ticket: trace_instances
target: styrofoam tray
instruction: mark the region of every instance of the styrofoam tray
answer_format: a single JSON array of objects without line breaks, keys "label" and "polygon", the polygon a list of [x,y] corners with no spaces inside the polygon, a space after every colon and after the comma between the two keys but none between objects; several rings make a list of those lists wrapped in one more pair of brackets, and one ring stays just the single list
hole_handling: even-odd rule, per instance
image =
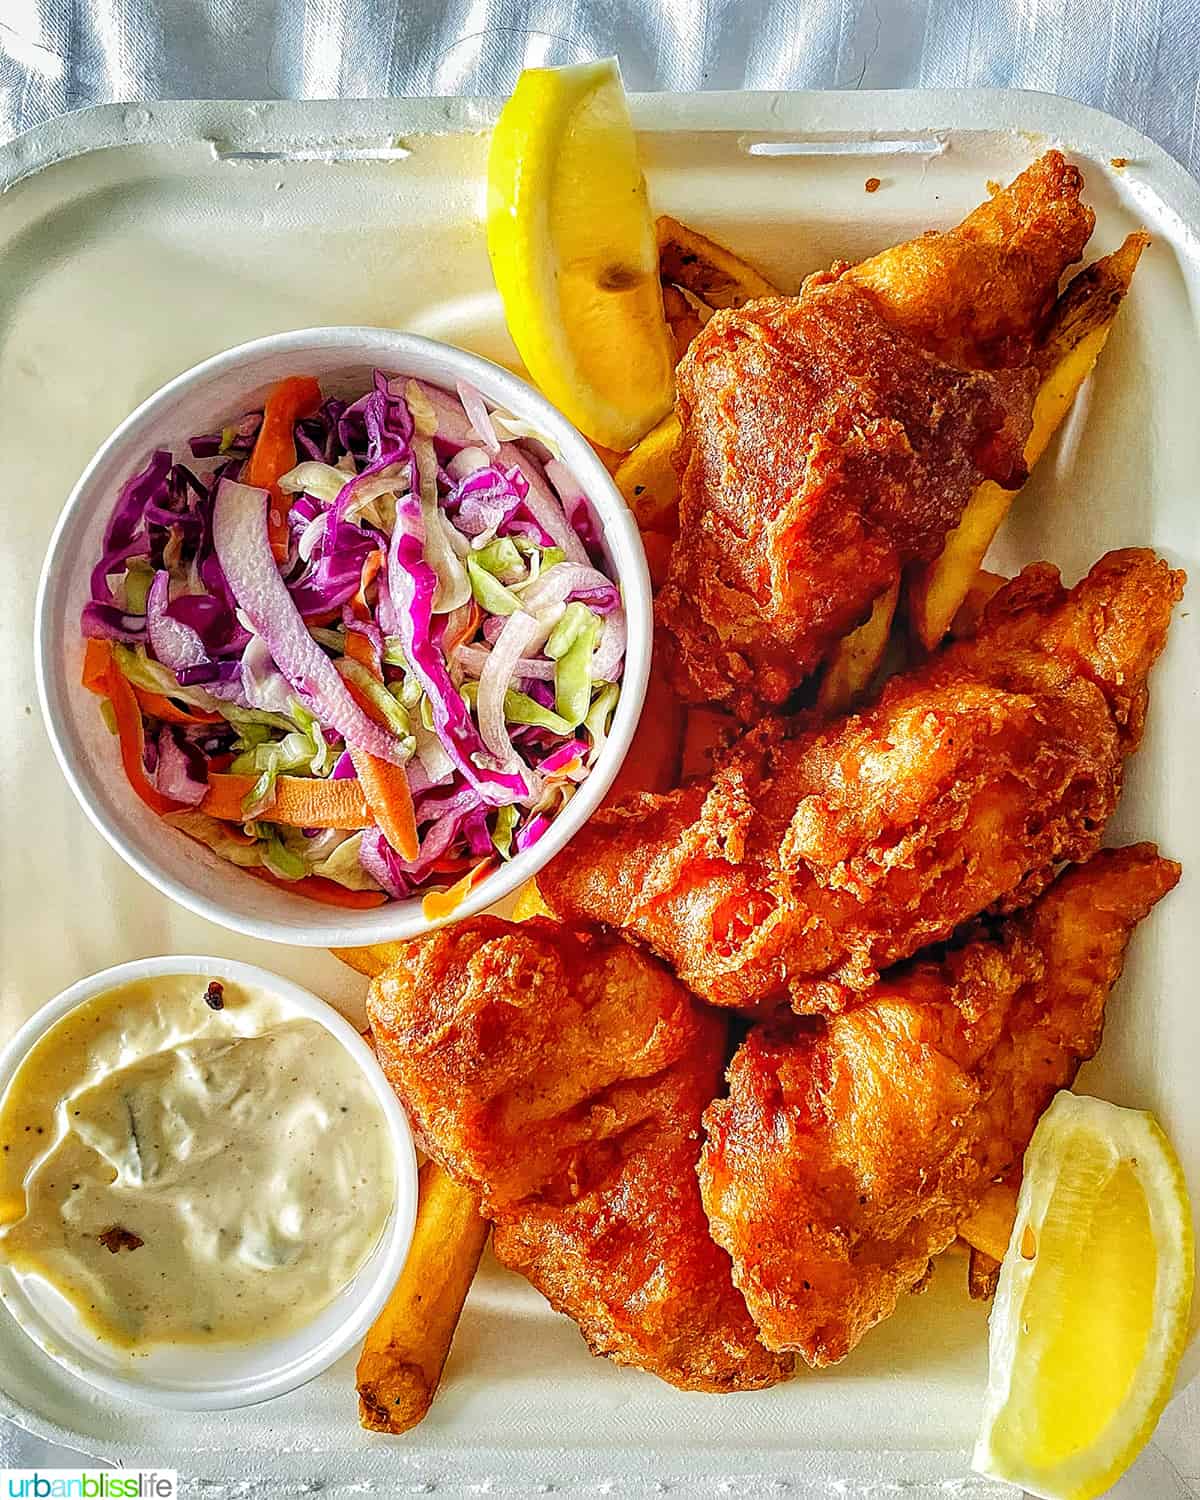
[{"label": "styrofoam tray", "polygon": [[[6,730],[0,792],[0,1037],[80,974],[148,952],[193,951],[250,959],[297,978],[360,1017],[363,983],[327,954],[242,941],[159,899],[94,834],[59,776],[36,714],[29,633],[37,566],[62,500],[96,445],[153,387],[204,356],[266,332],[321,323],[390,324],[453,340],[506,363],[515,361],[489,274],[480,220],[490,102],[460,101],[113,106],[63,119],[0,150],[0,416],[4,519],[0,534],[9,627],[0,640],[0,705]],[[986,1308],[966,1300],[964,1261],[948,1254],[925,1297],[910,1299],[841,1366],[759,1395],[693,1396],[589,1357],[576,1331],[522,1281],[486,1263],[471,1294],[439,1398],[426,1422],[399,1441],[365,1435],[356,1424],[350,1360],[293,1396],[245,1412],[187,1418],[127,1406],[72,1386],[0,1313],[0,1410],[40,1433],[124,1463],[173,1464],[204,1493],[484,1490],[702,1494],[771,1485],[794,1496],[899,1485],[906,1494],[1011,1494],[967,1471],[986,1362]],[[949,225],[1051,143],[1079,159],[1098,218],[1091,257],[1141,223],[1155,236],[1093,382],[1008,522],[994,561],[1004,570],[1047,555],[1073,580],[1109,545],[1152,543],[1200,581],[1200,240],[1200,188],[1151,142],[1106,116],[1048,95],[914,92],[895,94],[642,96],[634,104],[654,205],[725,238],[786,287],[837,257],[853,259],[928,227]],[[1195,745],[1200,742],[1199,627],[1186,599],[1155,677],[1147,742],[1132,768],[1110,839],[1153,837],[1191,868],[1136,941],[1099,1060],[1083,1074],[1083,1087],[1157,1111],[1180,1149],[1200,1203],[1199,1007],[1200,927],[1193,914],[1200,827],[1194,792]]]}]

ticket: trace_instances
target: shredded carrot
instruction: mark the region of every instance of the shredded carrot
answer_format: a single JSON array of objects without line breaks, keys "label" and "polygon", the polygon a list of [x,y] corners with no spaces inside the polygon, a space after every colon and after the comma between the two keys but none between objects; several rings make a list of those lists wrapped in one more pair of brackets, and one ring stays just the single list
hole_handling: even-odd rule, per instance
[{"label": "shredded carrot", "polygon": [[86,641],[81,682],[88,691],[102,695],[107,694],[107,677],[112,658],[111,646],[107,640],[90,638]]},{"label": "shredded carrot", "polygon": [[167,697],[156,692],[134,685],[134,693],[144,713],[161,721],[184,725],[219,723],[222,719],[219,714],[194,708],[186,709],[178,706]]},{"label": "shredded carrot", "polygon": [[352,747],[350,752],[366,802],[389,844],[403,859],[411,861],[417,858],[419,845],[413,802],[407,774],[404,768]]},{"label": "shredded carrot", "polygon": [[[374,820],[359,783],[351,778],[316,778],[281,776],[276,779],[274,800],[257,815],[270,821],[299,827],[357,829],[369,827]],[[258,780],[251,774],[209,774],[209,789],[198,810],[222,820],[239,823],[245,819],[242,809],[245,798]]]},{"label": "shredded carrot", "polygon": [[[358,621],[368,621],[371,617],[366,598],[367,589],[378,573],[383,563],[384,555],[381,549],[376,549],[367,555],[363,564],[360,585],[351,602],[351,611]],[[381,667],[369,636],[348,628],[345,633],[345,654],[365,667],[377,678],[382,679]]]},{"label": "shredded carrot", "polygon": [[143,758],[144,738],[141,710],[130,683],[114,660],[110,659],[105,684],[117,727],[121,758],[126,776],[133,790],[144,803],[159,815],[179,810],[185,805],[162,795],[147,775]]},{"label": "shredded carrot", "polygon": [[479,625],[481,614],[477,601],[472,598],[470,602],[470,609],[463,625],[455,635],[443,641],[443,652],[448,659],[461,644],[471,639]]},{"label": "shredded carrot", "polygon": [[291,376],[279,382],[268,395],[255,445],[245,467],[243,479],[249,485],[267,489],[270,493],[269,528],[272,549],[277,561],[287,556],[289,501],[285,501],[278,487],[278,480],[297,463],[294,428],[297,421],[314,413],[320,405],[321,394],[318,382],[309,376]]},{"label": "shredded carrot", "polygon": [[283,880],[264,868],[252,867],[246,869],[246,873],[279,888],[326,905],[351,909],[370,909],[384,904],[388,898],[382,891],[368,890],[351,890],[325,878],[313,875],[294,881]]},{"label": "shredded carrot", "polygon": [[428,921],[438,921],[450,916],[474,888],[496,868],[498,861],[488,856],[446,891],[432,891],[426,894],[422,902],[422,913]]}]

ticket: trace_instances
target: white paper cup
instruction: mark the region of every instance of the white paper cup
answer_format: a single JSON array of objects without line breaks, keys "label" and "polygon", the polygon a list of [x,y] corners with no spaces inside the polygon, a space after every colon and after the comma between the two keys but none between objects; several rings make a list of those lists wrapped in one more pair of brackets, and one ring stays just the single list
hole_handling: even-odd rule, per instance
[{"label": "white paper cup", "polygon": [[378,328],[332,326],[265,337],[212,358],[172,380],[127,418],[96,454],[71,493],[49,545],[37,600],[35,651],[39,697],[53,748],[69,784],[89,818],[117,852],[157,889],[200,916],[256,938],[324,947],[354,946],[412,937],[436,926],[423,915],[420,896],[364,911],[333,909],[252,878],[156,817],[136,796],[122,772],[116,742],[106,729],[94,698],[80,683],[84,647],[79,616],[90,596],[89,577],[119,488],[158,445],[183,454],[189,436],[219,428],[262,402],[271,385],[289,374],[310,374],[335,393],[357,395],[369,387],[372,368],[419,377],[452,390],[460,379],[472,383],[488,400],[533,423],[553,441],[595,507],[614,576],[622,588],[629,631],[621,693],[608,739],[594,769],[539,842],[505,863],[473,889],[448,920],[472,916],[514,892],[557,854],[597,807],[621,766],[641,714],[652,650],[651,585],[637,525],[593,448],[562,414],[521,379],[487,360],[424,337]]},{"label": "white paper cup", "polygon": [[417,1206],[417,1163],[408,1120],[371,1051],[353,1027],[334,1008],[294,983],[255,966],[217,958],[165,956],[132,961],[85,978],[43,1006],[0,1053],[0,1098],[29,1051],[52,1026],[79,1005],[123,984],[148,977],[184,974],[226,980],[261,989],[278,998],[291,1015],[318,1021],[342,1044],[364,1071],[386,1120],[394,1153],[394,1201],[387,1223],[361,1271],[307,1325],[286,1335],[239,1345],[169,1345],[136,1354],[107,1343],[87,1328],[66,1298],[42,1279],[0,1263],[0,1286],[5,1306],[23,1331],[54,1361],[84,1382],[109,1394],[176,1410],[203,1411],[251,1405],[286,1393],[314,1378],[363,1339],[396,1283],[410,1248]]}]

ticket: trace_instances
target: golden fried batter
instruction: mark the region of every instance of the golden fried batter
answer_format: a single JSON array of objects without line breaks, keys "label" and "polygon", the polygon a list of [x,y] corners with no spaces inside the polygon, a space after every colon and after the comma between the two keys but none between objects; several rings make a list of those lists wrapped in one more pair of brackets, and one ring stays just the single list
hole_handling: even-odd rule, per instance
[{"label": "golden fried batter", "polygon": [[563,918],[599,920],[633,932],[670,962],[692,991],[713,1003],[755,1012],[789,1001],[799,1010],[821,1011],[838,1003],[844,987],[868,988],[881,969],[949,936],[960,923],[993,906],[1014,909],[1037,897],[1060,862],[1090,857],[1118,798],[1123,759],[1140,741],[1150,668],[1162,648],[1184,577],[1143,549],[1109,553],[1069,594],[1050,565],[1036,564],[993,596],[976,637],[954,643],[887,685],[875,707],[799,735],[777,720],[766,723],[734,746],[715,776],[664,796],[636,795],[598,813],[538,878],[544,899]]},{"label": "golden fried batter", "polygon": [[673,684],[686,701],[720,702],[745,719],[782,704],[910,560],[933,558],[983,478],[1013,488],[1024,479],[1023,454],[1037,381],[1033,369],[997,374],[956,371],[889,326],[865,293],[845,281],[807,287],[798,298],[766,299],[713,317],[691,346],[677,373],[680,449],[680,532],[657,608]]},{"label": "golden fried batter", "polygon": [[1024,478],[1023,454],[1038,377],[1033,348],[1065,267],[1080,256],[1094,218],[1078,201],[1081,178],[1057,153],[1050,153],[953,231],[922,237],[851,268],[809,278],[797,298],[770,298],[716,314],[694,339],[678,370],[680,529],[657,608],[673,684],[686,701],[719,703],[747,722],[782,705],[910,562],[934,558],[982,479],[1014,489]]},{"label": "golden fried batter", "polygon": [[558,1308],[576,1320],[594,1352],[646,1369],[683,1388],[721,1391],[772,1385],[790,1370],[790,1360],[767,1353],[731,1280],[729,1259],[709,1235],[695,1174],[702,1111],[719,1090],[727,1040],[724,1018],[697,1005],[669,972],[613,935],[573,931],[545,921],[516,925],[481,916],[406,944],[402,960],[372,984],[367,1006],[381,1065],[408,1110],[420,1144],[454,1176],[477,1191],[495,1224],[494,1249],[502,1262],[526,1275]]},{"label": "golden fried batter", "polygon": [[824,1022],[790,1016],[753,1028],[730,1067],[730,1096],[709,1108],[699,1176],[713,1232],[733,1257],[735,1278],[770,1348],[799,1351],[814,1366],[841,1360],[873,1325],[892,1312],[900,1295],[923,1284],[933,1256],[946,1249],[992,1179],[1019,1162],[1040,1114],[1100,1043],[1105,1001],[1118,976],[1133,928],[1178,880],[1179,867],[1147,844],[1098,855],[1062,876],[1033,907],[935,961],[918,961],[886,977],[864,996],[845,995],[846,1010]]},{"label": "golden fried batter", "polygon": [[1080,201],[1082,174],[1057,151],[1049,151],[950,231],[929,233],[881,253],[847,270],[844,277],[868,292],[888,321],[947,362],[964,369],[996,369],[1029,364],[1035,338],[1052,306],[1060,278],[1081,257],[1094,227],[1094,212]]}]

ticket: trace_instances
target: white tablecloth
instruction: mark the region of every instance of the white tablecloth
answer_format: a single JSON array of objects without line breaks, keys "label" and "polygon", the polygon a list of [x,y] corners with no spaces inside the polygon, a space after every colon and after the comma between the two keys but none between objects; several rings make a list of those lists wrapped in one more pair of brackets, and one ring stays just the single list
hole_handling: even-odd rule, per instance
[{"label": "white tablecloth", "polygon": [[[616,52],[631,90],[656,90],[1000,86],[1058,92],[1114,113],[1150,135],[1194,172],[1200,171],[1200,0],[27,0],[0,0],[0,141],[67,110],[99,102],[170,98],[313,98],[507,92],[524,64],[560,63]],[[1200,1385],[1199,1381],[1168,1410],[1150,1449],[1114,1493],[1126,1500],[1193,1500],[1200,1495]],[[0,1468],[70,1463],[73,1457],[0,1423]]]}]

